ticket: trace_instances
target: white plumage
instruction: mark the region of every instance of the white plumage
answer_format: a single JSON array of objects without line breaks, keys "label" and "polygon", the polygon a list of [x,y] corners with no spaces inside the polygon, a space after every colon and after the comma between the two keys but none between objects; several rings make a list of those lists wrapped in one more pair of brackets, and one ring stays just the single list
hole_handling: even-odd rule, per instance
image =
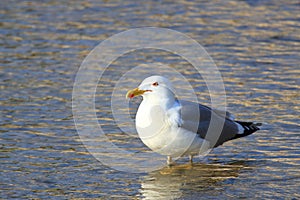
[{"label": "white plumage", "polygon": [[[171,163],[171,157],[179,157],[189,155],[191,160],[193,155],[197,155],[203,153],[209,149],[220,145],[229,140],[245,136],[259,130],[258,125],[250,122],[244,122],[234,121],[233,117],[230,113],[212,109],[206,106],[197,103],[185,101],[179,101],[175,98],[173,86],[167,78],[160,76],[152,76],[147,78],[135,89],[128,92],[126,96],[130,98],[141,95],[144,97],[138,109],[136,116],[136,128],[139,135],[144,144],[157,153],[168,156],[168,163]],[[219,138],[210,137],[207,134],[208,128],[211,123],[224,123],[223,128],[219,134]]]}]

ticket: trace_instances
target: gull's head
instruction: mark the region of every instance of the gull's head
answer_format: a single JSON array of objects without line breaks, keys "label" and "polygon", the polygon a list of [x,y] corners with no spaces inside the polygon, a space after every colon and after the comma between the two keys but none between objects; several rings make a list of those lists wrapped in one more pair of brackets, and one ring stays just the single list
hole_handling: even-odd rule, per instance
[{"label": "gull's head", "polygon": [[142,83],[136,88],[127,92],[126,97],[127,98],[133,98],[137,96],[143,96],[144,99],[160,100],[165,99],[174,99],[174,90],[170,81],[166,78],[162,76],[150,76],[142,81]]}]

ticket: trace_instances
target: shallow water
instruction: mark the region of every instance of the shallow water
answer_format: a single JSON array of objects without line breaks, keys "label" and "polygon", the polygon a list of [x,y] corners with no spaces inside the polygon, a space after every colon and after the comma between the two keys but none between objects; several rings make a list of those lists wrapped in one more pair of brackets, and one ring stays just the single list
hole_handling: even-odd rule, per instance
[{"label": "shallow water", "polygon": [[[165,199],[233,199],[241,198],[252,199],[298,199],[300,186],[300,147],[299,121],[300,113],[299,105],[300,71],[299,67],[300,49],[300,5],[298,1],[207,1],[200,3],[188,1],[140,1],[136,3],[129,1],[23,1],[12,0],[1,2],[1,69],[0,74],[1,86],[0,151],[1,165],[0,169],[1,198],[6,199],[17,198],[74,199],[78,198]],[[134,174],[119,171],[101,164],[87,150],[75,129],[72,112],[72,91],[76,73],[81,63],[91,50],[103,40],[117,33],[133,28],[147,26],[165,27],[176,30],[188,35],[204,46],[220,70],[225,84],[228,108],[238,119],[259,121],[264,123],[263,129],[252,136],[229,142],[214,150],[205,159],[196,159],[195,165],[186,165],[187,158],[180,159],[176,166],[147,173]],[[189,64],[184,60],[170,53],[157,50],[145,50],[130,53],[113,62],[99,82],[96,97],[96,106],[99,123],[103,125],[110,138],[124,148],[144,148],[140,141],[135,138],[125,137],[113,122],[109,105],[103,102],[111,93],[112,88],[121,75],[132,67],[145,63],[157,62],[166,63],[186,76],[197,90],[199,100],[207,105],[210,101],[205,84],[193,70],[189,71]],[[133,101],[132,106],[136,106],[137,102]]]}]

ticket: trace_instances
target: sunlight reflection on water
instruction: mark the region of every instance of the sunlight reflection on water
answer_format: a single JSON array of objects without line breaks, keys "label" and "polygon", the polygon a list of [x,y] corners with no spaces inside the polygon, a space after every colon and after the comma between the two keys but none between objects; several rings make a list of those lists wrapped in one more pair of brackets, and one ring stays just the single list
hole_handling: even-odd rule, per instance
[{"label": "sunlight reflection on water", "polygon": [[[273,198],[286,199],[299,198],[300,176],[299,122],[300,110],[299,82],[300,78],[299,59],[300,55],[299,20],[299,1],[210,1],[199,3],[188,1],[146,1],[138,3],[127,1],[102,2],[98,1],[46,1],[34,2],[13,0],[1,5],[1,62],[0,83],[1,93],[0,100],[1,118],[0,123],[1,197],[5,199],[16,198],[127,198],[163,199],[178,198],[184,199],[247,198]],[[263,129],[252,136],[230,142],[214,150],[204,161],[200,160],[192,166],[186,165],[186,157],[178,161],[179,165],[172,168],[167,168],[147,174],[128,174],[112,170],[98,162],[90,155],[82,144],[75,129],[71,109],[71,95],[75,75],[84,57],[101,41],[114,34],[132,28],[146,26],[167,27],[184,33],[193,38],[203,45],[214,60],[222,74],[226,88],[228,108],[238,119],[259,121],[264,123]],[[140,149],[144,147],[138,139],[124,137],[113,122],[109,104],[101,104],[101,99],[108,99],[114,84],[125,71],[141,64],[157,62],[166,63],[187,77],[197,91],[199,100],[208,105],[210,101],[205,83],[186,61],[179,57],[167,52],[157,50],[144,50],[130,53],[114,61],[99,83],[96,94],[97,112],[100,122],[113,140],[122,147]],[[133,108],[139,102],[131,102]]]}]

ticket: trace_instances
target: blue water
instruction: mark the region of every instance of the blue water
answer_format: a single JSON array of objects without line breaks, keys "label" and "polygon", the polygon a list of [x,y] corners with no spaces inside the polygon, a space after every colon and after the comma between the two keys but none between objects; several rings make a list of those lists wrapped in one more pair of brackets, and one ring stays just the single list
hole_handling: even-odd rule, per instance
[{"label": "blue water", "polygon": [[[1,13],[0,32],[1,36],[0,105],[1,114],[0,123],[0,187],[2,199],[73,199],[80,198],[109,199],[220,199],[298,199],[300,186],[300,136],[299,131],[300,37],[299,1],[204,1],[200,3],[192,1],[140,1],[136,3],[127,0],[119,1],[31,1],[3,0],[1,4]],[[149,26],[169,28],[183,33],[191,37],[204,46],[220,70],[225,84],[228,109],[240,119],[263,122],[263,129],[254,135],[227,143],[211,152],[204,160],[199,160],[192,166],[186,164],[186,159],[180,160],[177,166],[147,173],[136,174],[121,172],[100,163],[89,153],[78,135],[74,124],[72,110],[72,91],[76,74],[82,61],[95,46],[112,35],[132,28]],[[111,112],[100,112],[109,109],[106,104],[101,104],[97,99],[111,93],[111,87],[117,81],[121,74],[132,66],[149,62],[160,62],[167,63],[188,77],[198,91],[199,100],[204,103],[209,103],[205,85],[193,71],[187,71],[189,64],[179,57],[166,52],[151,50],[133,52],[115,61],[100,82],[96,100],[99,117],[106,129],[119,144],[130,145],[129,140],[137,147],[144,147],[140,141],[122,138],[122,132],[111,122]]]}]

